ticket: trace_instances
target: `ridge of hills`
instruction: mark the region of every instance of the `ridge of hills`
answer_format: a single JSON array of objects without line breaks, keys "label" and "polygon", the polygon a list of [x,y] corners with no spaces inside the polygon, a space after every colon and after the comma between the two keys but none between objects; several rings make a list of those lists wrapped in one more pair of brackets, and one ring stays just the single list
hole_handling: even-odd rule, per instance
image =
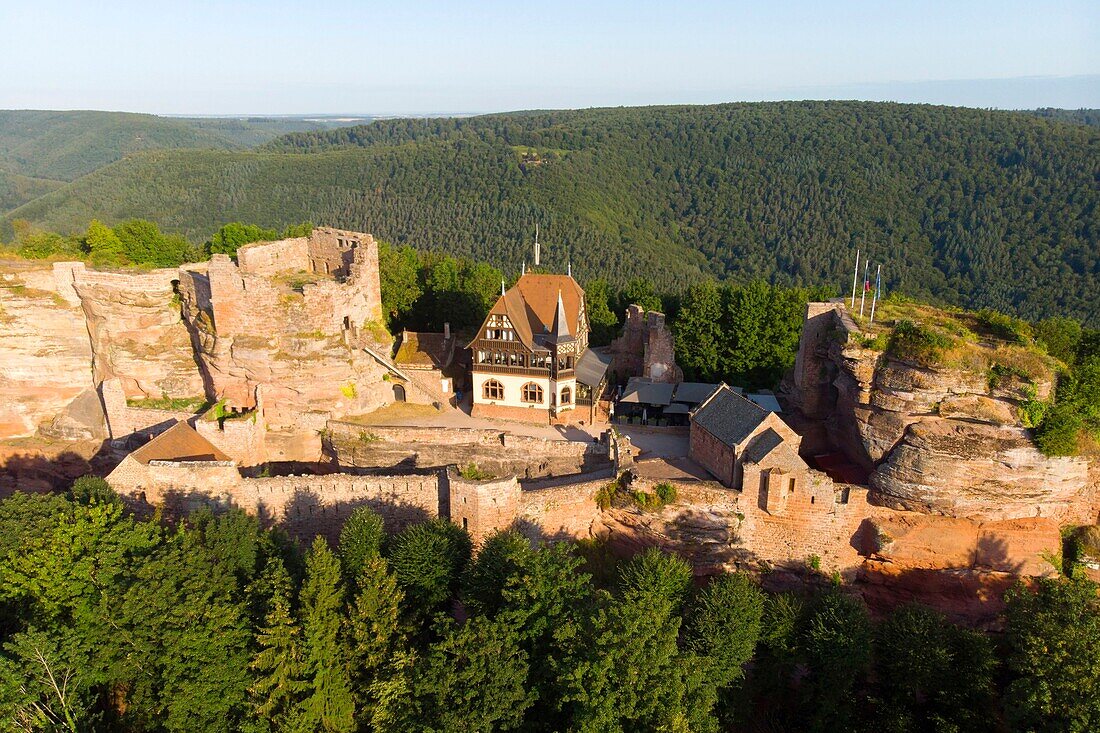
[{"label": "ridge of hills", "polygon": [[1039,316],[1070,315],[1091,324],[1100,323],[1100,255],[1097,208],[1100,190],[1100,133],[1086,110],[1021,113],[921,105],[851,102],[784,102],[510,113],[476,117],[382,120],[366,125],[284,135],[255,150],[140,150],[7,213],[0,227],[5,232],[16,217],[62,232],[79,231],[92,217],[113,221],[138,216],[197,240],[233,219],[275,228],[306,219],[374,233],[382,239],[476,257],[511,271],[528,258],[535,222],[541,229],[548,266],[564,268],[567,260],[585,276],[606,275],[614,284],[645,276],[666,289],[709,274],[741,281],[758,278],[786,286],[848,283],[856,247],[883,266],[884,287],[934,301]]}]

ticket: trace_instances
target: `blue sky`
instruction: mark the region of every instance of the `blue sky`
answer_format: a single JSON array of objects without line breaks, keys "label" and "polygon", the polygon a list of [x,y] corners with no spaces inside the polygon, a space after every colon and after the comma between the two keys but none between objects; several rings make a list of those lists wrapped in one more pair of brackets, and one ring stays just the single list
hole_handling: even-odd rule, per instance
[{"label": "blue sky", "polygon": [[1100,2],[946,2],[784,1],[746,2],[355,2],[344,0],[302,2],[116,1],[0,0],[0,108],[107,109],[174,114],[418,113],[811,98],[857,98],[1019,108],[1042,106],[1100,107]]}]

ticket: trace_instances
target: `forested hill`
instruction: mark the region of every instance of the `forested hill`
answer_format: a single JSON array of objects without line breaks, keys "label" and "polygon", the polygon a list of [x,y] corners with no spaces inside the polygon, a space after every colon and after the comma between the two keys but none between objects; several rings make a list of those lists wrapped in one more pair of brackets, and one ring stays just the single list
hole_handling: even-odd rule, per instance
[{"label": "forested hill", "polygon": [[[329,129],[346,123],[334,120],[295,117],[273,118],[174,118],[135,113],[83,111],[0,110],[0,171],[38,178],[69,181],[135,152],[144,150],[190,148],[241,149],[254,146],[289,132]],[[0,211],[13,208],[0,195]]]},{"label": "forested hill", "polygon": [[110,219],[144,216],[194,237],[206,236],[222,222],[239,219],[273,227],[304,219],[369,230],[385,239],[476,256],[513,270],[528,254],[535,221],[540,223],[552,267],[570,257],[583,276],[603,274],[618,282],[641,274],[671,288],[704,271],[741,280],[762,277],[781,284],[849,284],[856,247],[884,265],[884,285],[915,295],[973,307],[987,306],[1037,317],[1062,313],[1100,324],[1100,251],[1097,201],[1100,196],[1100,129],[1021,113],[880,103],[807,102],[514,113],[462,119],[392,120],[332,131],[286,135],[253,154],[183,151],[134,155],[7,215],[62,229],[79,229],[93,216]]},{"label": "forested hill", "polygon": [[221,136],[197,129],[185,121],[145,114],[92,111],[59,111],[15,110],[0,112],[0,169],[32,177],[63,180],[72,180],[135,151],[162,148],[226,148],[235,146]]}]

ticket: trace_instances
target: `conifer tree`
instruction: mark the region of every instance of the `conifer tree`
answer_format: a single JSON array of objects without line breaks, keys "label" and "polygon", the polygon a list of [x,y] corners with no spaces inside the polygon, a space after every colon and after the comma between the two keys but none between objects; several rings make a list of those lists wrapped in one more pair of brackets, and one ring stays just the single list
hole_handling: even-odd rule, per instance
[{"label": "conifer tree", "polygon": [[261,581],[269,597],[263,626],[257,633],[256,641],[260,649],[249,666],[256,676],[250,691],[257,713],[269,721],[273,731],[293,730],[298,705],[308,685],[303,678],[304,668],[301,644],[301,631],[293,615],[291,605],[291,580],[282,562],[276,557],[268,561]]},{"label": "conifer tree", "polygon": [[383,518],[370,507],[364,506],[358,508],[349,516],[341,530],[338,551],[345,578],[352,589],[358,581],[363,570],[371,559],[380,555],[385,534]]},{"label": "conifer tree", "polygon": [[360,589],[349,612],[347,634],[349,676],[356,705],[356,717],[360,722],[360,728],[365,729],[378,702],[373,687],[379,682],[394,656],[404,645],[399,625],[400,607],[403,595],[383,558],[376,554],[365,559],[360,573],[358,585]]},{"label": "conifer tree", "polygon": [[307,573],[301,594],[302,606],[301,612],[306,676],[309,686],[309,693],[299,707],[302,717],[301,724],[304,730],[338,733],[354,730],[354,706],[346,667],[341,655],[340,634],[344,600],[339,563],[323,538],[319,537],[314,540],[307,560]]}]

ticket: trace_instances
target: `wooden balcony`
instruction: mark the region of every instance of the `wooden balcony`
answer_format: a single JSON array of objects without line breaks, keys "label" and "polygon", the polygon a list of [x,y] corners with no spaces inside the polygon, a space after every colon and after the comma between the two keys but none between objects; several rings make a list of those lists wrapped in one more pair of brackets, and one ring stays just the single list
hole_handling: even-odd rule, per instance
[{"label": "wooden balcony", "polygon": [[495,364],[473,364],[472,371],[478,373],[487,373],[507,375],[517,375],[544,378],[549,378],[549,370],[545,369]]}]

